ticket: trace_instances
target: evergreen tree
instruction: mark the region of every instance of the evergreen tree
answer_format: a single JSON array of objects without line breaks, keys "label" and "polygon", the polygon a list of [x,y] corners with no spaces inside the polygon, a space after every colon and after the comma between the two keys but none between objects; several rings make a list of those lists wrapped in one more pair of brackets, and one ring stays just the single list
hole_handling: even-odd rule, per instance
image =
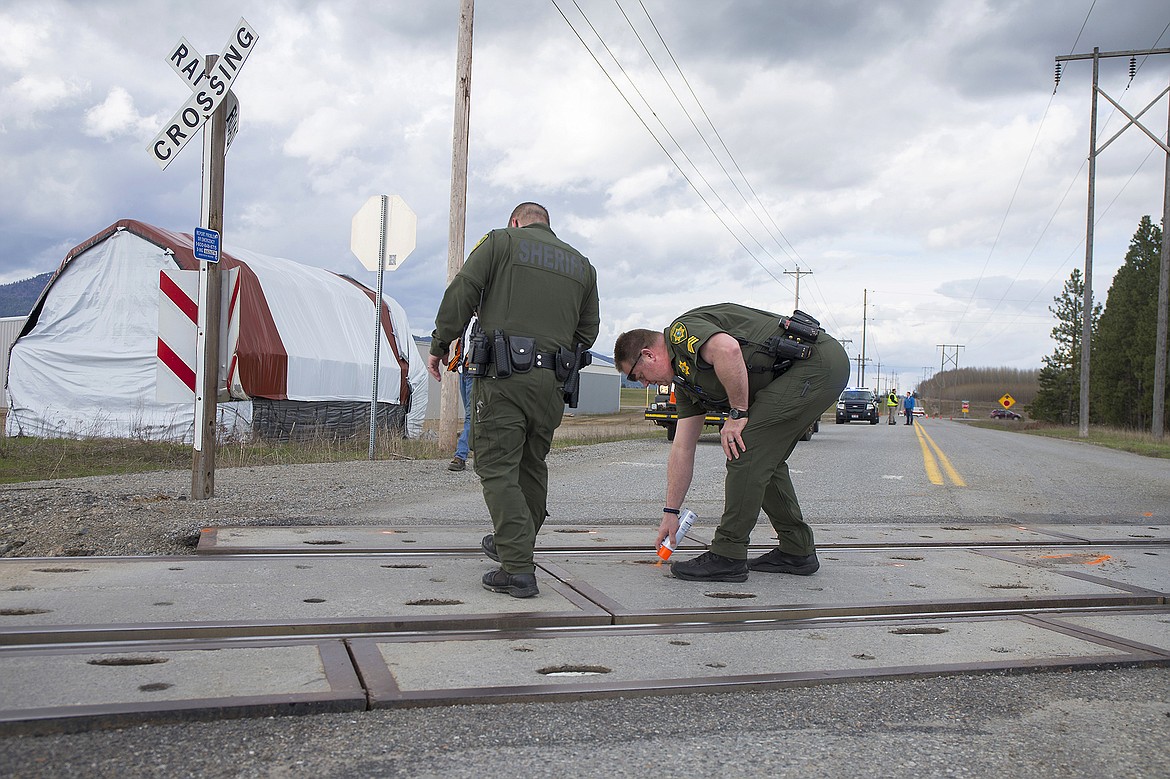
[{"label": "evergreen tree", "polygon": [[[1044,365],[1038,376],[1039,390],[1034,401],[1027,408],[1029,415],[1039,420],[1064,424],[1079,424],[1081,342],[1083,327],[1083,306],[1084,282],[1080,268],[1073,270],[1060,295],[1053,298],[1055,305],[1048,308],[1056,317],[1057,323],[1050,334],[1057,347],[1052,354],[1043,358]],[[1093,307],[1091,330],[1095,349],[1097,324],[1103,312],[1099,303]]]},{"label": "evergreen tree", "polygon": [[1132,239],[1123,264],[1115,275],[1107,296],[1105,310],[1100,320],[1099,337],[1095,338],[1092,359],[1091,405],[1094,419],[1110,425],[1140,429],[1149,427],[1152,415],[1157,313],[1158,280],[1162,231],[1148,216],[1143,216]]}]

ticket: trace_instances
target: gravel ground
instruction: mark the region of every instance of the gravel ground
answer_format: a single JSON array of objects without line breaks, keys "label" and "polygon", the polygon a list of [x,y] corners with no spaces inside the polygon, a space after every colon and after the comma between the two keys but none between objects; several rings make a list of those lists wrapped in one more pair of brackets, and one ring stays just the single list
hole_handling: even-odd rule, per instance
[{"label": "gravel ground", "polygon": [[[376,503],[403,499],[434,489],[436,473],[446,467],[441,461],[379,461],[218,469],[213,499],[201,501],[190,500],[191,473],[185,470],[24,483],[0,487],[0,556],[170,555],[191,553],[203,526],[222,524],[244,525],[345,524],[349,519],[330,517]],[[459,479],[456,489],[467,490],[478,485],[469,473],[452,477]]]}]

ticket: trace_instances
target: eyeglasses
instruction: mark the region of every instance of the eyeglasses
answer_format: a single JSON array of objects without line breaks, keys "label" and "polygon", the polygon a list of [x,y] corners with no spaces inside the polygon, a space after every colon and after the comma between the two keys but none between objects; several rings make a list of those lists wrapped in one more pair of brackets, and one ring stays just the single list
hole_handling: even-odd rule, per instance
[{"label": "eyeglasses", "polygon": [[632,383],[640,383],[638,379],[635,378],[633,374],[643,355],[641,350],[634,362],[631,366],[626,376],[627,380]]}]

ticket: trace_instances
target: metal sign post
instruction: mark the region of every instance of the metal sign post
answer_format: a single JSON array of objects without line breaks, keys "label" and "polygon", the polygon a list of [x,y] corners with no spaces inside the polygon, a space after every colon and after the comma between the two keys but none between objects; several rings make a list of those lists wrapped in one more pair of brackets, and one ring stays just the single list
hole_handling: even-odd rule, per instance
[{"label": "metal sign post", "polygon": [[195,231],[193,252],[200,261],[200,282],[197,331],[195,405],[195,421],[192,467],[192,498],[199,501],[214,495],[216,408],[218,394],[221,287],[218,264],[223,223],[225,154],[239,123],[239,104],[229,89],[259,37],[242,17],[220,56],[203,57],[183,38],[168,53],[168,64],[190,87],[192,95],[146,149],[164,171],[196,132],[204,126],[200,228]]},{"label": "metal sign post", "polygon": [[379,366],[382,323],[383,278],[385,269],[396,270],[413,250],[416,242],[417,217],[400,196],[377,195],[369,198],[353,217],[351,224],[351,251],[367,269],[378,271],[377,291],[374,303],[374,338],[372,391],[370,414],[369,460],[375,460]]}]

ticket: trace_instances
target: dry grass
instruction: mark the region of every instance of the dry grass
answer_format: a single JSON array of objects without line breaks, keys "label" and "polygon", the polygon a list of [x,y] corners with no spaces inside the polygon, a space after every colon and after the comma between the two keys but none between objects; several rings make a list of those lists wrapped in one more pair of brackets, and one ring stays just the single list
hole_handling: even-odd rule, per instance
[{"label": "dry grass", "polygon": [[[0,438],[0,483],[8,483],[188,468],[192,466],[193,453],[190,444],[141,440],[132,438],[104,438],[83,436],[78,438]],[[365,434],[343,439],[324,437],[302,442],[280,443],[261,441],[222,441],[216,451],[216,468],[223,468],[367,460],[369,456],[369,437]],[[611,415],[566,416],[554,439],[554,447],[584,446],[612,441],[664,436],[663,430],[644,422],[640,409]],[[443,459],[450,456],[450,451],[441,447],[433,433],[418,439],[406,439],[384,434],[377,437],[374,459]]]}]

